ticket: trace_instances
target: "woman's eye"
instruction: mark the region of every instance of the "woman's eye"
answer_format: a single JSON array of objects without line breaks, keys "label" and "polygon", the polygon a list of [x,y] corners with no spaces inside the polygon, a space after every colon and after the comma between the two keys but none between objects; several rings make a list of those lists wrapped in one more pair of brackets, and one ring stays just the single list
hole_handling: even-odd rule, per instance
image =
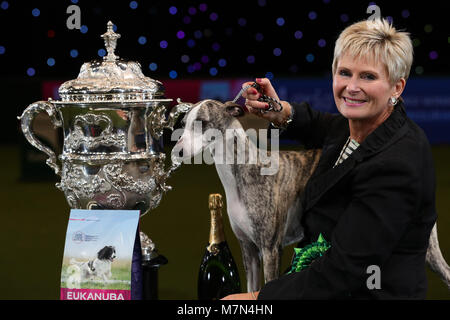
[{"label": "woman's eye", "polygon": [[365,74],[361,77],[364,79],[370,80],[374,80],[377,78],[372,74]]},{"label": "woman's eye", "polygon": [[351,74],[349,72],[345,70],[341,70],[339,73],[339,75],[344,76],[348,76]]}]

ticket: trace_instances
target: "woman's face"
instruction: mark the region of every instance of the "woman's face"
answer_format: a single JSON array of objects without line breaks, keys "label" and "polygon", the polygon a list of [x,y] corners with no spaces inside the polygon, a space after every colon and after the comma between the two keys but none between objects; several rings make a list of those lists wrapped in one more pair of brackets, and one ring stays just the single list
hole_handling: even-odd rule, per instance
[{"label": "woman's face", "polygon": [[390,83],[385,65],[381,63],[376,64],[369,59],[355,59],[345,53],[338,61],[335,73],[333,76],[333,90],[335,102],[338,110],[345,118],[352,120],[360,120],[377,123],[377,119],[385,119],[386,114],[390,112],[389,97],[399,97],[404,86],[404,83],[399,93],[399,88],[402,84],[391,85]]}]

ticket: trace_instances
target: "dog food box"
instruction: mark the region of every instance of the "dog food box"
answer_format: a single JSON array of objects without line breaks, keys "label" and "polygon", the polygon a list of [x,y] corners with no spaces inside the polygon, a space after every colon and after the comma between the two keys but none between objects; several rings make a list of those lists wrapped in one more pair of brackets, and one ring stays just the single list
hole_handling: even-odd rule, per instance
[{"label": "dog food box", "polygon": [[140,245],[138,228],[139,216],[139,210],[87,210],[71,209],[67,230],[61,276],[61,287],[60,296],[61,300],[131,300],[140,299],[139,293],[142,286],[141,282],[142,276],[140,266]]}]

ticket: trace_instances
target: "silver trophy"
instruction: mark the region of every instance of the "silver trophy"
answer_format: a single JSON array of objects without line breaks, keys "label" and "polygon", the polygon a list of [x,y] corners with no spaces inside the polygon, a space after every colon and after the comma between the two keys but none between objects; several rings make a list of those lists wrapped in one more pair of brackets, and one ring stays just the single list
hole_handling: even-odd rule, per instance
[{"label": "silver trophy", "polygon": [[[167,177],[181,164],[176,162],[166,166],[164,152],[161,141],[164,127],[172,130],[178,117],[189,110],[192,104],[178,102],[166,117],[169,105],[173,100],[164,98],[164,88],[161,82],[144,76],[139,63],[121,59],[115,55],[117,40],[121,36],[113,31],[113,23],[108,21],[106,33],[101,36],[104,40],[107,54],[102,60],[84,63],[77,78],[63,83],[59,88],[60,100],[38,101],[28,106],[20,117],[22,130],[27,140],[35,147],[48,155],[47,163],[62,180],[55,185],[63,192],[70,207],[80,209],[109,209],[140,210],[142,216],[158,205],[164,193],[172,188],[166,184]],[[30,128],[37,113],[46,112],[55,127],[62,127],[64,136],[63,152],[57,159],[55,152],[41,142]]]},{"label": "silver trophy", "polygon": [[[123,60],[116,56],[114,52],[119,34],[114,32],[112,22],[108,22],[106,33],[102,35],[108,53],[102,60],[84,63],[77,78],[63,83],[59,88],[60,100],[39,101],[28,106],[20,117],[22,130],[27,140],[35,147],[48,155],[47,163],[62,180],[55,185],[64,193],[70,208],[87,209],[139,209],[143,215],[158,205],[165,191],[170,190],[170,186],[166,185],[166,180],[180,163],[174,163],[166,170],[165,165],[165,155],[160,142],[164,128],[172,129],[178,117],[190,109],[191,104],[177,102],[166,119],[166,111],[172,100],[164,98],[164,88],[161,82],[144,76],[139,63]],[[38,140],[31,129],[31,125],[35,116],[46,111],[55,127],[63,127],[64,139],[63,150],[58,162],[55,152]]]}]

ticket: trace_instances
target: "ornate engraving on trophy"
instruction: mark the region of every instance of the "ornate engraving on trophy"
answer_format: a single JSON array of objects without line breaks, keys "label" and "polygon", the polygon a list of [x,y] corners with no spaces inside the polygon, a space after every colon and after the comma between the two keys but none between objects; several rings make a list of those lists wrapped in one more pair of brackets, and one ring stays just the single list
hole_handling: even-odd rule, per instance
[{"label": "ornate engraving on trophy", "polygon": [[[73,131],[66,137],[64,144],[68,152],[76,152],[83,145],[83,152],[95,151],[99,146],[113,146],[118,148],[119,150],[126,146],[125,136],[124,132],[112,133],[112,122],[110,118],[103,114],[93,114],[89,113],[84,115],[77,115],[75,118]],[[88,135],[83,131],[83,127],[89,129]],[[106,126],[103,130],[102,128]],[[92,136],[97,134],[97,136]]]}]

